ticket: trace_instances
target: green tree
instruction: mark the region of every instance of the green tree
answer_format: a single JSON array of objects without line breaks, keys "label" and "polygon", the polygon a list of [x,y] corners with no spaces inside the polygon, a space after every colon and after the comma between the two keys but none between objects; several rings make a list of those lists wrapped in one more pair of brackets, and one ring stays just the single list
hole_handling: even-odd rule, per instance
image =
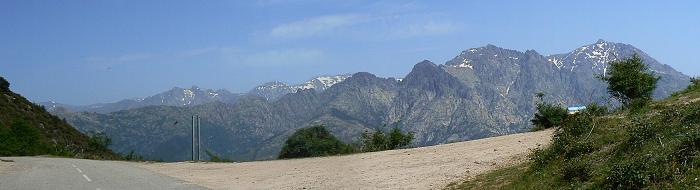
[{"label": "green tree", "polygon": [[287,139],[278,157],[281,159],[288,158],[297,158],[308,157],[325,156],[350,153],[353,149],[348,145],[343,143],[335,137],[322,125],[317,125],[311,127],[299,129]]},{"label": "green tree", "polygon": [[0,76],[0,91],[9,91],[9,89],[10,83],[4,78]]},{"label": "green tree", "polygon": [[41,135],[39,130],[35,128],[30,126],[27,122],[23,121],[18,121],[13,123],[9,129],[0,125],[0,155],[7,156],[29,156],[37,154],[47,148],[40,141]]},{"label": "green tree", "polygon": [[387,134],[378,129],[371,133],[367,132],[364,132],[361,137],[362,145],[362,150],[368,152],[377,151],[390,150],[405,147],[411,143],[414,138],[414,134],[411,132],[403,133],[399,128],[394,128]]},{"label": "green tree", "polygon": [[0,123],[0,156],[9,156],[13,155],[14,149],[13,150],[14,139],[11,133],[10,129],[4,126]]},{"label": "green tree", "polygon": [[536,127],[532,130],[538,130],[547,129],[553,127],[560,126],[564,121],[568,115],[568,113],[566,109],[560,106],[547,103],[541,102],[536,105],[537,111],[531,121],[531,123]]},{"label": "green tree", "polygon": [[88,147],[91,151],[109,151],[108,146],[111,145],[111,139],[103,132],[89,132],[88,135],[89,136]]},{"label": "green tree", "polygon": [[685,91],[687,92],[688,91],[696,90],[700,89],[700,78],[698,77],[691,77],[690,82],[690,84]]},{"label": "green tree", "polygon": [[409,132],[405,134],[401,132],[402,131],[397,128],[393,128],[389,133],[388,138],[389,136],[389,143],[387,147],[389,149],[395,149],[405,147],[409,145],[414,138],[414,134],[411,132]]},{"label": "green tree", "polygon": [[368,152],[387,150],[387,145],[386,147],[388,141],[386,136],[381,130],[377,129],[375,129],[375,131],[371,133],[367,132],[365,132],[361,135],[362,143],[363,148],[362,146],[363,151]]},{"label": "green tree", "polygon": [[649,73],[648,67],[636,53],[632,57],[622,60],[610,62],[608,68],[606,75],[600,77],[600,79],[608,83],[608,91],[611,96],[621,102],[626,108],[632,104],[639,105],[644,105],[651,100],[652,92],[656,87],[656,83],[661,78]]}]

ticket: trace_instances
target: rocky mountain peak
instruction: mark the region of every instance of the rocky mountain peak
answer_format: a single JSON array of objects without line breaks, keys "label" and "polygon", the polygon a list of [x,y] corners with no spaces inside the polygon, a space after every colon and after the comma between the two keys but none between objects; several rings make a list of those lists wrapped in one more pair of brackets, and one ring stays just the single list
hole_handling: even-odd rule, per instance
[{"label": "rocky mountain peak", "polygon": [[438,66],[434,63],[428,60],[424,60],[419,62],[415,65],[414,64],[413,70],[424,68],[431,68],[436,67]]}]

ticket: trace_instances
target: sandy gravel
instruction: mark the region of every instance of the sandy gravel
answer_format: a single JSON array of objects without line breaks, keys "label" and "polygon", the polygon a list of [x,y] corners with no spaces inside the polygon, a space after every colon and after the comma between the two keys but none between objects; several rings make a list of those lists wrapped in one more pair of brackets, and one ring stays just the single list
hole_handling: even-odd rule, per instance
[{"label": "sandy gravel", "polygon": [[9,172],[13,170],[16,170],[15,163],[10,159],[4,158],[0,158],[0,174]]},{"label": "sandy gravel", "polygon": [[525,133],[436,146],[339,156],[315,158],[235,163],[145,163],[140,165],[155,172],[214,189],[439,189],[452,182],[457,181],[523,160],[529,149],[548,144],[553,130]]}]

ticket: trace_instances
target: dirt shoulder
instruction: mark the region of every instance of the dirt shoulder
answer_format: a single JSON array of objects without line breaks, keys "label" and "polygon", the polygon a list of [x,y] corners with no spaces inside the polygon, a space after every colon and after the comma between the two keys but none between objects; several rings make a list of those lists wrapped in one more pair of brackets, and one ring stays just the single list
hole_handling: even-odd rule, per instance
[{"label": "dirt shoulder", "polygon": [[442,188],[451,182],[459,181],[491,170],[516,163],[533,148],[548,144],[551,138],[552,130],[510,135],[470,141],[435,146],[338,156],[315,158],[234,163],[147,163],[140,166],[162,174],[178,178],[182,180],[214,189],[401,189],[438,189]]}]

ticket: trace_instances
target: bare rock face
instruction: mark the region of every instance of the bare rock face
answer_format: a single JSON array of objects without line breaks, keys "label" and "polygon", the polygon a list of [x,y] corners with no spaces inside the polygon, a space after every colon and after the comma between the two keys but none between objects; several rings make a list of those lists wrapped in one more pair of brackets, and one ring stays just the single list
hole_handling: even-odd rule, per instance
[{"label": "bare rock face", "polygon": [[388,130],[391,126],[416,133],[415,145],[422,146],[508,134],[525,131],[530,128],[529,122],[535,110],[535,93],[542,92],[548,95],[544,100],[564,105],[608,102],[605,84],[597,79],[595,75],[604,75],[609,61],[619,60],[636,54],[640,55],[656,75],[662,78],[654,94],[659,99],[687,86],[690,78],[658,62],[640,50],[630,45],[600,40],[593,44],[580,47],[569,53],[545,56],[533,50],[522,52],[500,48],[492,45],[464,50],[454,58],[444,64],[436,64],[425,60],[416,65],[404,79],[383,78],[363,72],[341,79],[331,85],[319,84],[324,89],[310,88],[293,88],[282,83],[272,83],[262,86],[274,86],[278,89],[294,89],[290,91],[283,90],[268,96],[252,93],[241,95],[227,104],[216,101],[198,103],[192,106],[152,106],[104,114],[90,113],[57,112],[82,131],[93,130],[106,131],[114,140],[114,148],[120,152],[134,151],[149,158],[169,160],[183,160],[189,157],[189,119],[194,113],[202,116],[204,147],[221,156],[239,160],[273,159],[279,151],[284,140],[297,129],[314,124],[324,124],[343,141],[352,142],[364,131],[374,129]]}]

